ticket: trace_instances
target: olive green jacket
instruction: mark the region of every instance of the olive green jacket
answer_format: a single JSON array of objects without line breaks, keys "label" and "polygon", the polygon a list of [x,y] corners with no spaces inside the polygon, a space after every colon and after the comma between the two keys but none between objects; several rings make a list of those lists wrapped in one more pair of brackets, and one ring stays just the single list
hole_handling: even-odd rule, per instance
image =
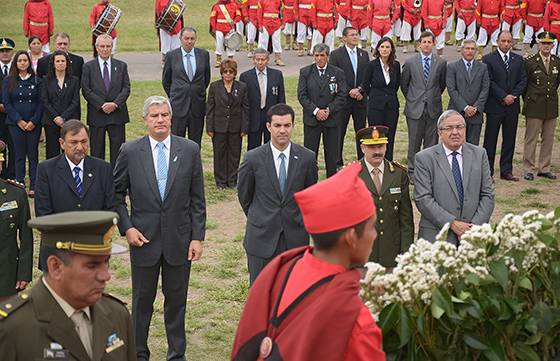
[{"label": "olive green jacket", "polygon": [[538,52],[530,57],[525,61],[525,65],[527,76],[527,89],[524,98],[523,114],[528,118],[534,118],[546,120],[557,118],[558,114],[558,89],[560,82],[560,58],[551,54],[549,62],[549,71],[547,72],[542,59]]}]

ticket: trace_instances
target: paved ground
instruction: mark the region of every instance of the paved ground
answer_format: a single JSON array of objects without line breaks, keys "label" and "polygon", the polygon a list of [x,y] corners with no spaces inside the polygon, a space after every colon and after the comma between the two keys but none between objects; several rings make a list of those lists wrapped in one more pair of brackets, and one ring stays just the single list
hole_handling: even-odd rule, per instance
[{"label": "paved ground", "polygon": [[[115,56],[121,60],[125,61],[129,67],[129,73],[132,80],[161,80],[161,55],[158,53],[119,53]],[[298,75],[300,67],[312,63],[312,57],[308,56],[302,57],[297,57],[296,51],[284,51],[282,56],[286,66],[280,68],[286,76]],[[253,66],[245,51],[241,51],[236,54],[235,59],[238,63],[238,72],[239,74]],[[444,57],[449,61],[453,61],[458,59],[460,55],[454,46],[445,48]],[[397,55],[397,59],[402,63],[412,54],[402,54],[402,48],[398,48]],[[218,69],[212,67],[212,76],[219,76]],[[91,54],[80,54],[88,60],[91,59]],[[212,65],[215,58],[213,52],[211,52],[211,59]],[[273,58],[271,55],[271,66],[275,67],[273,63]]]}]

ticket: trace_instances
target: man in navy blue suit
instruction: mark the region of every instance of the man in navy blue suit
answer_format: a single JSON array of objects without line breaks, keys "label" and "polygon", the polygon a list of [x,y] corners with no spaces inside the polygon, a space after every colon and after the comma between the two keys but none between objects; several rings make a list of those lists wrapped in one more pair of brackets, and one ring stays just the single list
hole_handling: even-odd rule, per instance
[{"label": "man in navy blue suit", "polygon": [[527,77],[523,58],[519,55],[512,52],[513,41],[512,34],[508,31],[502,31],[498,36],[498,49],[484,56],[481,60],[487,65],[490,82],[490,89],[485,108],[485,112],[487,116],[483,145],[487,152],[491,174],[494,175],[494,163],[498,136],[501,126],[502,130],[502,141],[500,161],[500,178],[509,181],[518,181],[519,179],[513,175],[513,169],[512,165],[518,121],[520,110],[520,97],[525,91],[527,84]]},{"label": "man in navy blue suit", "polygon": [[240,75],[240,81],[247,83],[250,110],[248,144],[247,150],[253,149],[270,140],[270,134],[266,127],[267,112],[273,105],[286,102],[285,97],[285,91],[283,75],[281,71],[274,69],[268,68],[269,55],[268,51],[259,47],[254,52],[253,60],[255,67],[246,71]]}]

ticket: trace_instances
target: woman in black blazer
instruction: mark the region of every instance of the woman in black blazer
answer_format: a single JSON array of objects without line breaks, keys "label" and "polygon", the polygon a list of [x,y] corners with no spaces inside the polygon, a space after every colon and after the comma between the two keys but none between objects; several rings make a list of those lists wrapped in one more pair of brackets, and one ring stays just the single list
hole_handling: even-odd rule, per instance
[{"label": "woman in black blazer", "polygon": [[80,82],[78,78],[72,75],[71,63],[67,54],[61,51],[55,51],[50,58],[47,75],[43,78],[43,82],[41,95],[44,108],[43,117],[43,122],[46,138],[46,159],[52,158],[60,154],[60,146],[58,140],[60,136],[60,129],[65,122],[70,119],[80,119]]},{"label": "woman in black blazer", "polygon": [[393,152],[394,142],[399,114],[399,102],[397,92],[400,86],[401,76],[401,69],[400,64],[396,59],[396,53],[395,46],[392,40],[387,37],[383,37],[378,43],[374,51],[375,58],[369,63],[364,76],[364,81],[359,88],[363,94],[368,94],[369,98],[368,105],[368,126],[381,125],[389,127],[389,142],[387,146],[386,159],[393,160]]},{"label": "woman in black blazer", "polygon": [[237,172],[239,165],[241,152],[242,138],[248,132],[249,112],[247,87],[245,83],[235,80],[237,72],[237,63],[233,60],[228,59],[221,62],[220,70],[222,79],[212,83],[209,88],[207,101],[206,126],[208,135],[212,138],[214,158],[214,175],[217,186],[221,188],[235,188],[237,184]]}]

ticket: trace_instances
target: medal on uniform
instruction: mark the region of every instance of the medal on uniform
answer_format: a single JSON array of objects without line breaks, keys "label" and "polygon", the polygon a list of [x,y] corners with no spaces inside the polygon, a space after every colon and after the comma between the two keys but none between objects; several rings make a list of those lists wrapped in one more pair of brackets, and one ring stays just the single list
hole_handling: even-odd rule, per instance
[{"label": "medal on uniform", "polygon": [[68,350],[63,349],[63,347],[59,344],[55,342],[51,343],[49,348],[44,348],[43,351],[43,358],[46,359],[50,359],[54,360],[58,359],[61,360],[65,360],[69,359],[70,356]]},{"label": "medal on uniform", "polygon": [[274,96],[275,94],[277,97],[278,93],[278,88],[277,86],[273,86],[272,88],[272,92]]},{"label": "medal on uniform", "polygon": [[273,346],[273,342],[270,337],[265,337],[262,341],[260,345],[259,352],[260,356],[262,359],[266,359],[271,353]]},{"label": "medal on uniform", "polygon": [[124,345],[124,341],[119,338],[117,334],[118,333],[114,333],[109,336],[108,335],[107,343],[105,351],[107,353],[109,353],[120,347]]}]

